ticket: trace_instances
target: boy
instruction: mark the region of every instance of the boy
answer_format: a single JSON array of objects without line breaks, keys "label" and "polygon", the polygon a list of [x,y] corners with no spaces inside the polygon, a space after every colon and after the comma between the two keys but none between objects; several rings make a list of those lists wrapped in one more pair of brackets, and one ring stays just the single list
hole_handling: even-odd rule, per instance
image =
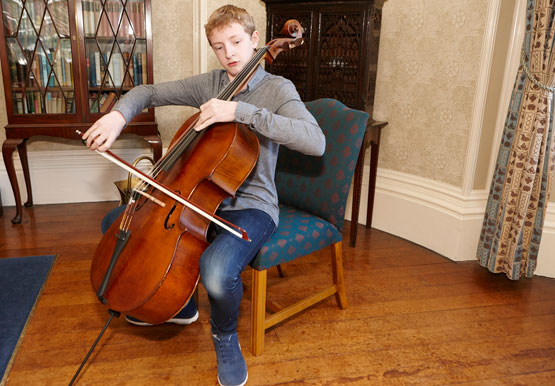
[{"label": "boy", "polygon": [[[205,287],[210,300],[212,335],[218,363],[218,381],[220,385],[244,385],[248,377],[247,368],[237,339],[237,322],[243,290],[240,274],[274,231],[278,222],[278,199],[274,181],[274,176],[279,144],[309,155],[322,155],[325,149],[325,137],[312,115],[308,112],[291,82],[281,77],[272,75],[259,66],[250,80],[231,101],[222,101],[214,98],[245,66],[252,58],[259,40],[259,33],[255,29],[253,18],[243,9],[227,4],[213,12],[205,26],[207,38],[223,69],[181,80],[135,87],[122,98],[112,111],[96,121],[82,137],[92,150],[104,151],[109,149],[126,124],[146,107],[169,105],[184,105],[200,108],[200,116],[194,130],[200,131],[215,123],[232,121],[242,123],[255,132],[260,142],[259,159],[253,171],[237,192],[236,197],[224,200],[217,214],[246,231],[252,241],[247,243],[215,225],[215,235],[200,259],[201,281]],[[168,322],[190,324],[198,318],[197,306],[191,301],[184,309]],[[127,321],[140,325],[149,325],[128,316]]]}]

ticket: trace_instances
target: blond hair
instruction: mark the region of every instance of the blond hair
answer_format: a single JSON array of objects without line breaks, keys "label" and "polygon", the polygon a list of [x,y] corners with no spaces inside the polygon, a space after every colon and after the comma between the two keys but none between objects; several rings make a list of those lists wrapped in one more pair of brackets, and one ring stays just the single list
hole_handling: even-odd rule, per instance
[{"label": "blond hair", "polygon": [[247,34],[252,35],[255,30],[254,18],[244,9],[233,5],[224,5],[213,12],[204,27],[206,35],[209,39],[211,33],[216,29],[219,29],[227,26],[234,22],[241,24]]}]

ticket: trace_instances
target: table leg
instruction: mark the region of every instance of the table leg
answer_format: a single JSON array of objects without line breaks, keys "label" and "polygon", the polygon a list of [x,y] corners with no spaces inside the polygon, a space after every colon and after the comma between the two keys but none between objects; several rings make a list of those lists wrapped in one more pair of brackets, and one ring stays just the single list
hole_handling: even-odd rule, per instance
[{"label": "table leg", "polygon": [[377,172],[379,152],[379,145],[381,133],[381,127],[377,132],[377,137],[375,141],[371,141],[371,148],[370,169],[369,184],[367,209],[366,228],[371,228],[372,222],[374,200],[375,196],[375,192]]},{"label": "table leg", "polygon": [[143,139],[149,143],[153,149],[153,157],[155,162],[156,162],[161,158],[162,154],[162,142],[160,137],[155,135],[151,135],[153,136],[144,136]]},{"label": "table leg", "polygon": [[13,160],[13,153],[24,141],[24,139],[6,139],[3,144],[2,151],[5,165],[15,199],[16,213],[15,217],[11,220],[13,224],[21,223],[22,215],[22,206],[20,192],[19,188]]},{"label": "table leg", "polygon": [[367,148],[367,138],[365,133],[355,169],[354,178],[353,190],[352,205],[351,217],[350,238],[349,245],[354,248],[356,244],[358,221],[359,214],[361,193],[362,183],[362,176],[363,172],[366,148]]},{"label": "table leg", "polygon": [[27,139],[23,139],[25,140],[17,146],[18,151],[20,159],[22,166],[27,194],[27,200],[24,205],[26,207],[31,207],[33,204],[33,200],[31,183],[27,153],[26,145]]}]

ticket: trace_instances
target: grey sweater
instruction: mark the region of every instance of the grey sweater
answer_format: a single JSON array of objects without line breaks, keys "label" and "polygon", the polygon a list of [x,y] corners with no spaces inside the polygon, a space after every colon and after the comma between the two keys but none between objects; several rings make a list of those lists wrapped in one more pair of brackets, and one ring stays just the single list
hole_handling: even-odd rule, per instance
[{"label": "grey sweater", "polygon": [[[257,164],[251,174],[238,190],[235,198],[223,201],[220,210],[233,210],[253,208],[266,212],[277,225],[279,212],[277,195],[274,178],[279,145],[284,145],[291,149],[310,155],[323,155],[325,148],[325,137],[313,116],[307,111],[292,82],[282,77],[269,74],[260,66],[249,82],[247,88],[231,99],[238,102],[235,114],[235,121],[246,125],[257,134],[260,144],[260,154]],[[210,99],[216,96],[230,82],[225,70],[215,70],[211,72],[176,81],[165,82],[154,85],[142,85],[134,88],[122,98],[113,109],[122,113],[127,123],[145,108],[168,105],[184,105],[198,108]]]}]

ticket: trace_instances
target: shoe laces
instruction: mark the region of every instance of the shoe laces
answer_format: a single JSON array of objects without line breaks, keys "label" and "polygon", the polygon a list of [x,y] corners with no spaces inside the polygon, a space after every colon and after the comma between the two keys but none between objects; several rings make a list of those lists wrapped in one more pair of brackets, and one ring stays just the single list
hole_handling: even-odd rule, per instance
[{"label": "shoe laces", "polygon": [[211,334],[216,341],[218,345],[219,351],[221,356],[221,360],[225,363],[229,362],[233,362],[235,359],[234,344],[233,339],[233,335],[225,336],[222,337],[215,334]]}]

